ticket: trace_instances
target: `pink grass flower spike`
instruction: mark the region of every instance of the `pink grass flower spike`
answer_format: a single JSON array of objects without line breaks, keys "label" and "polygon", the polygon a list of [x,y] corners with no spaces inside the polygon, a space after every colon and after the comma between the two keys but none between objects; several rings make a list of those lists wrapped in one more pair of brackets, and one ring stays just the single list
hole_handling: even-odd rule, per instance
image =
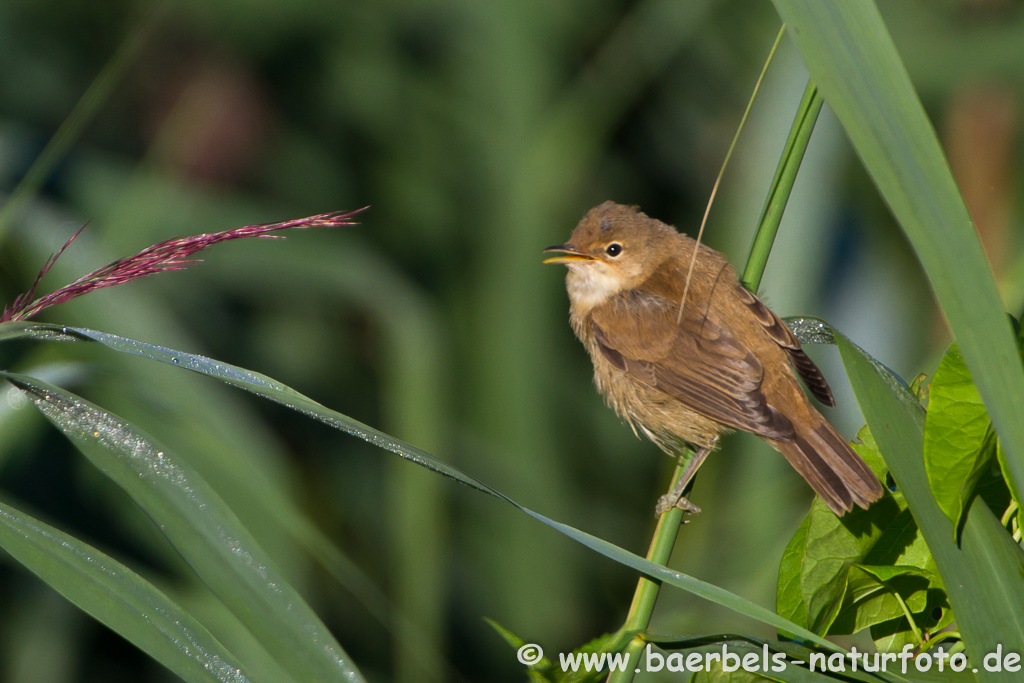
[{"label": "pink grass flower spike", "polygon": [[167,240],[151,246],[132,256],[121,259],[100,268],[45,296],[35,299],[35,293],[39,283],[67,248],[81,233],[85,226],[77,231],[57,252],[48,259],[28,291],[18,297],[4,309],[0,322],[27,320],[46,308],[68,301],[95,290],[122,284],[160,272],[179,270],[202,261],[191,256],[219,242],[250,237],[280,238],[284,236],[269,234],[280,230],[319,227],[335,227],[358,224],[350,219],[368,207],[349,212],[335,212],[282,222],[246,226],[230,230]]}]

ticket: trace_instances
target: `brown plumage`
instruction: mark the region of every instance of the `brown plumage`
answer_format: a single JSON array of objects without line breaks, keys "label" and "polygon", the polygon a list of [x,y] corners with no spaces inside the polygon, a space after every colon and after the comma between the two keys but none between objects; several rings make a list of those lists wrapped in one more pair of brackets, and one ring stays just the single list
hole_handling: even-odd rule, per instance
[{"label": "brown plumage", "polygon": [[632,207],[606,202],[593,209],[579,222],[568,243],[544,250],[561,254],[544,262],[566,263],[571,325],[592,359],[597,387],[617,414],[671,455],[683,442],[710,450],[720,434],[736,429],[756,433],[782,454],[838,516],[850,510],[854,504],[865,508],[884,493],[876,476],[806,398],[793,372],[797,372],[813,396],[829,407],[835,404],[827,382],[783,322],[754,295],[743,288],[725,256],[701,244],[685,302],[680,313],[686,277],[697,242]]}]

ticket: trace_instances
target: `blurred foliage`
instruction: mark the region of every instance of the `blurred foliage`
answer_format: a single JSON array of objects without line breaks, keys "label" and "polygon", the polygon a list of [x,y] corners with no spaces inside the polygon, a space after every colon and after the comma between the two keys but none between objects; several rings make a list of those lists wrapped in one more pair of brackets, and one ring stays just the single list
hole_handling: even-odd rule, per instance
[{"label": "blurred foliage", "polygon": [[[685,230],[696,228],[721,159],[780,22],[769,4],[724,0],[562,3],[387,0],[373,3],[166,2],[154,20],[144,2],[10,2],[0,8],[0,187],[10,193],[112,57],[147,24],[146,37],[76,141],[0,239],[0,292],[10,302],[72,231],[88,221],[86,232],[43,282],[44,291],[164,238],[371,204],[359,227],[221,247],[196,269],[91,295],[44,316],[219,358],[273,376],[329,406],[436,453],[535,509],[642,554],[654,524],[652,509],[673,464],[618,423],[591,386],[589,362],[568,328],[562,273],[540,266],[540,248],[563,240],[584,210],[606,198],[633,204]],[[53,378],[149,431],[185,458],[225,499],[372,680],[522,680],[522,669],[483,615],[558,652],[619,626],[636,576],[577,547],[522,515],[303,418],[200,378],[87,346],[18,344],[0,347],[5,367],[25,371],[50,366]],[[906,377],[934,367],[947,338],[915,261],[826,107],[814,134],[762,286],[777,313],[820,314]],[[886,20],[945,144],[1012,311],[1024,306],[1017,197],[1024,12],[1016,2],[884,3]],[[33,413],[5,392],[0,405],[0,498],[96,545],[148,578],[203,620],[233,650],[231,618],[136,507]],[[771,606],[777,567],[810,502],[810,491],[767,446],[740,434],[708,462],[691,498],[706,511],[682,530],[671,566]],[[167,680],[161,667],[63,601],[15,563],[0,562],[0,681]],[[807,76],[784,41],[712,213],[706,241],[741,263]],[[653,630],[678,633],[737,630],[735,617],[681,593],[663,595]],[[311,520],[376,587],[340,588],[306,521]],[[817,352],[844,411],[829,415],[849,435],[861,422],[833,351]]]}]

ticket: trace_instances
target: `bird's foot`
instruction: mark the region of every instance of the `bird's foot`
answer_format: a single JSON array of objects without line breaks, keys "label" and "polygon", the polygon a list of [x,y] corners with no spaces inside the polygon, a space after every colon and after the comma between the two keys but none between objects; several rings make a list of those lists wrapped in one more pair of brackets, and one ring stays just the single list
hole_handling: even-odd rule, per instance
[{"label": "bird's foot", "polygon": [[698,506],[686,499],[684,494],[699,468],[717,443],[717,437],[707,445],[699,449],[689,461],[683,471],[679,475],[670,491],[659,498],[655,511],[657,519],[672,509],[677,507],[693,515],[699,514],[701,510]]},{"label": "bird's foot", "polygon": [[656,505],[655,512],[655,516],[660,518],[664,514],[670,510],[677,507],[693,515],[701,513],[701,508],[690,501],[680,494],[671,492],[660,497]]}]

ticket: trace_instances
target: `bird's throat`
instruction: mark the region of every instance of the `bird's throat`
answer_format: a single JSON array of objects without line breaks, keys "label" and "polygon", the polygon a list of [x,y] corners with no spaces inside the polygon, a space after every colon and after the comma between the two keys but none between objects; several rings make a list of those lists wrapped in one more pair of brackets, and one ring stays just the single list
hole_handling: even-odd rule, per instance
[{"label": "bird's throat", "polygon": [[570,263],[566,280],[567,290],[573,308],[582,313],[602,304],[623,289],[623,282],[618,273],[612,272],[610,268],[601,262]]}]

